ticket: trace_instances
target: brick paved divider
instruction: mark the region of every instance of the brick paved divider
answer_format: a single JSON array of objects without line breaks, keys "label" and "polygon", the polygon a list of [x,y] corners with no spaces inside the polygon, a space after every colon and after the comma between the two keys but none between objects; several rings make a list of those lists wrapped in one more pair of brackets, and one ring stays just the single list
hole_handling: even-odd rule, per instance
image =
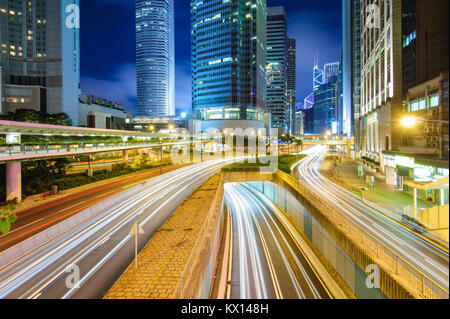
[{"label": "brick paved divider", "polygon": [[221,236],[224,224],[223,207],[224,187],[223,174],[221,174],[219,185],[205,221],[183,272],[179,288],[180,293],[179,298],[184,299],[208,299],[213,280],[217,259],[220,248]]},{"label": "brick paved divider", "polygon": [[[50,242],[79,225],[102,212],[106,209],[137,193],[148,186],[149,184],[154,183],[155,179],[151,179],[114,196],[106,200],[92,206],[47,229],[33,236],[10,248],[0,253],[0,268],[3,268],[22,258],[29,253]],[[164,179],[178,173],[174,172],[170,172],[164,175]]]}]

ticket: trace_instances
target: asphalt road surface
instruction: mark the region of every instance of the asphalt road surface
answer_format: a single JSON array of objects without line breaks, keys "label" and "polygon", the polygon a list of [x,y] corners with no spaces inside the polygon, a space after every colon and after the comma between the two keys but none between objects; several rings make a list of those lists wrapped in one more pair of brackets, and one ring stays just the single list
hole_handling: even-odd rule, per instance
[{"label": "asphalt road surface", "polygon": [[225,185],[225,199],[232,218],[232,230],[231,287],[231,299],[326,299],[330,298],[320,279],[306,259],[297,244],[278,217],[282,213],[268,198],[258,191],[245,183],[230,183]]},{"label": "asphalt road surface", "polygon": [[27,298],[31,299],[44,298],[101,298],[134,259],[134,237],[129,234],[133,224],[137,220],[146,233],[139,236],[139,248],[141,249],[181,203],[186,198],[224,165],[233,161],[220,159],[201,163],[185,167],[153,179],[147,188],[104,210],[39,248],[24,256],[16,262],[0,270],[0,298]]},{"label": "asphalt road surface", "polygon": [[[0,252],[5,250],[38,233],[62,221],[83,210],[115,195],[125,190],[160,174],[160,167],[150,171],[138,173],[110,183],[92,188],[84,191],[72,194],[60,199],[27,209],[17,214],[18,218],[16,222],[12,225],[11,231],[6,235],[0,236]],[[174,166],[163,167],[163,173],[167,173],[177,167]]]}]

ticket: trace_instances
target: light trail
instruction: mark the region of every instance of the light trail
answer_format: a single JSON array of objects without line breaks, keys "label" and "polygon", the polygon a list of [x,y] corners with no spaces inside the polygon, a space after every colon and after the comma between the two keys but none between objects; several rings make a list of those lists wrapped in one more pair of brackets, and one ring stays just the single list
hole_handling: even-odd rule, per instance
[{"label": "light trail", "polygon": [[308,156],[301,160],[298,164],[297,171],[300,181],[317,195],[324,201],[335,207],[339,210],[354,223],[369,233],[381,242],[394,251],[411,264],[448,291],[449,283],[449,264],[448,253],[442,250],[419,237],[414,233],[391,220],[380,212],[360,201],[352,194],[333,183],[320,174],[319,169],[320,162],[325,152],[324,146],[317,146],[308,150]]},{"label": "light trail", "polygon": [[[47,292],[51,291],[55,283],[62,281],[67,268],[71,265],[83,263],[89,263],[81,277],[80,284],[84,284],[93,275],[112,257],[126,245],[131,237],[128,233],[128,226],[137,219],[141,219],[141,225],[149,229],[154,227],[153,220],[159,223],[169,216],[167,211],[175,198],[183,198],[205,180],[214,174],[222,166],[232,162],[237,159],[220,159],[192,165],[152,179],[145,189],[89,218],[56,238],[24,256],[15,262],[0,270],[0,298],[45,298]],[[58,298],[69,298],[76,290],[63,288]],[[102,254],[101,258],[91,255],[102,246]]]},{"label": "light trail", "polygon": [[[239,281],[239,295],[234,297],[243,299],[252,298],[292,298],[301,299],[312,298],[317,299],[330,297],[310,266],[305,260],[295,242],[278,218],[282,213],[266,196],[244,183],[230,183],[225,185],[225,199],[231,213],[236,235],[238,240],[234,241],[233,254],[237,256],[233,258],[233,268],[239,267],[239,278],[232,278],[232,282]],[[301,261],[299,256],[303,257]]]}]

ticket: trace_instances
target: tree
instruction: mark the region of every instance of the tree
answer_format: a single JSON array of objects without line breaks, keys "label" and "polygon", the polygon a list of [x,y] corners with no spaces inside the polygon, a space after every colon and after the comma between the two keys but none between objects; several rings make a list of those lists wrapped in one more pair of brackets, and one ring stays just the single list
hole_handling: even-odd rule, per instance
[{"label": "tree", "polygon": [[149,157],[148,153],[144,152],[143,152],[139,155],[138,159],[139,165],[140,167],[144,167],[146,166],[149,159]]},{"label": "tree", "polygon": [[303,150],[303,140],[295,140],[295,144],[297,147],[297,153],[299,153],[299,148],[301,145],[302,152]]},{"label": "tree", "polygon": [[23,109],[18,109],[14,112],[9,112],[5,114],[0,116],[0,119],[5,120],[16,121],[20,122],[33,123],[50,124],[57,125],[68,126],[72,125],[71,121],[69,117],[66,113],[50,114],[43,112],[33,110],[29,109],[25,109],[21,108]]},{"label": "tree", "polygon": [[13,200],[15,201],[9,201],[6,206],[0,207],[0,231],[3,235],[8,234],[11,229],[12,224],[17,220],[17,217],[13,212],[17,204],[17,200]]}]

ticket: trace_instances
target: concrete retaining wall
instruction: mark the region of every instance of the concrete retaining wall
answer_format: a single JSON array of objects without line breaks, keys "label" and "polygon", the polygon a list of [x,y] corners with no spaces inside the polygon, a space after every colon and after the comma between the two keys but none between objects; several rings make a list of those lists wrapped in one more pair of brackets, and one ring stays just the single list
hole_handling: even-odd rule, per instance
[{"label": "concrete retaining wall", "polygon": [[[331,240],[337,244],[342,251],[346,255],[350,258],[349,262],[355,264],[361,269],[365,270],[370,265],[378,265],[380,270],[380,289],[387,298],[394,299],[407,299],[418,298],[421,297],[413,293],[411,289],[398,281],[392,274],[392,271],[387,270],[379,259],[376,259],[369,255],[353,240],[332,221],[328,219],[327,214],[320,211],[316,206],[308,194],[305,194],[295,185],[294,180],[291,176],[283,172],[279,171],[272,175],[260,174],[256,171],[252,170],[247,172],[243,169],[239,171],[223,172],[223,180],[227,182],[259,181],[270,180],[286,189],[303,205],[317,222],[317,227],[319,227],[328,233]],[[337,273],[345,274],[345,270],[335,269]],[[363,273],[358,273],[357,276],[367,276]],[[345,275],[343,279],[345,282]]]}]

